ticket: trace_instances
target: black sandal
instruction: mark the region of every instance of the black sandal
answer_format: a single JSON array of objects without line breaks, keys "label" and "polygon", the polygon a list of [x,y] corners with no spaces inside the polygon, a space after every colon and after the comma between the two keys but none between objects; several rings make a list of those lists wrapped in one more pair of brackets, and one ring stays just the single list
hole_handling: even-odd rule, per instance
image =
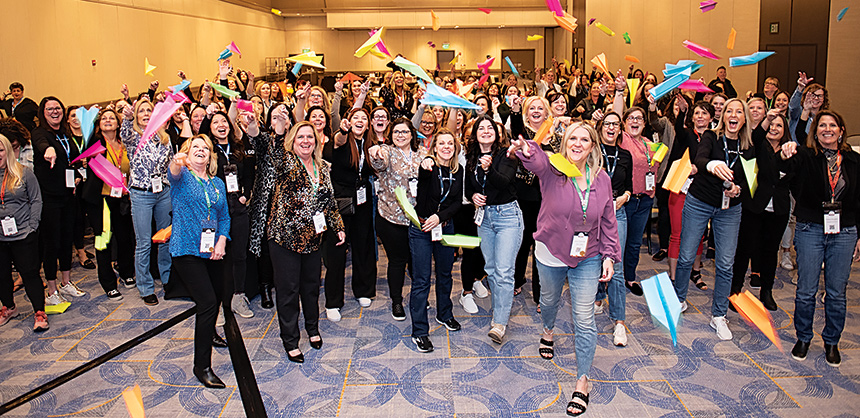
[{"label": "black sandal", "polygon": [[546,360],[552,360],[554,356],[553,341],[548,341],[541,337],[540,341],[541,347],[539,347],[539,353],[542,358]]},{"label": "black sandal", "polygon": [[707,284],[703,281],[701,271],[692,270],[691,273],[690,279],[695,285],[699,290],[705,291],[709,289]]},{"label": "black sandal", "polygon": [[[577,391],[572,394],[571,401],[568,403],[566,411],[567,415],[575,417],[581,415],[586,412],[587,406],[589,402],[589,395],[578,391]],[[584,404],[574,401],[577,399],[584,401]],[[574,408],[574,412],[570,411]]]}]

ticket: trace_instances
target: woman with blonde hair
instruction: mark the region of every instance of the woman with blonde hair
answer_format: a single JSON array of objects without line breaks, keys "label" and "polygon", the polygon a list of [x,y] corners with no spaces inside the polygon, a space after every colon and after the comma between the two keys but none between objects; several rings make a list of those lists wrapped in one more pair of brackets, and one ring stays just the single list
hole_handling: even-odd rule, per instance
[{"label": "woman with blonde hair", "polygon": [[602,155],[596,131],[588,124],[576,122],[566,130],[560,152],[567,163],[575,166],[582,175],[570,178],[556,168],[535,141],[516,140],[509,150],[509,154],[516,153],[526,168],[535,173],[540,179],[541,192],[548,197],[542,203],[537,223],[535,256],[542,276],[541,301],[543,330],[540,340],[539,355],[548,360],[554,359],[553,332],[564,283],[569,283],[575,332],[575,347],[577,363],[577,380],[575,390],[567,407],[567,415],[578,416],[585,412],[589,401],[589,374],[596,348],[597,329],[594,318],[594,303],[598,282],[607,282],[613,277],[615,260],[619,258],[620,248],[611,179],[602,168]]},{"label": "woman with blonde hair", "polygon": [[[159,127],[151,138],[141,144],[141,137],[149,122],[154,107],[147,98],[136,101],[133,108],[127,106],[123,111],[124,119],[121,124],[120,137],[128,153],[130,176],[128,180],[128,187],[130,194],[132,216],[136,241],[135,256],[135,270],[138,290],[141,297],[147,305],[158,305],[158,300],[154,292],[154,281],[150,271],[150,255],[152,244],[152,221],[155,220],[156,230],[164,229],[171,224],[171,211],[170,186],[167,182],[166,176],[169,163],[173,156],[173,150],[170,144],[170,139],[163,127]],[[171,259],[167,243],[158,244],[158,271],[163,286],[168,283],[171,264]]]},{"label": "woman with blonde hair", "polygon": [[392,120],[401,117],[411,118],[414,99],[412,94],[409,88],[406,84],[404,74],[399,71],[394,71],[389,83],[382,87],[379,94],[382,100],[382,104],[389,112]]},{"label": "woman with blonde hair", "polygon": [[0,194],[0,219],[2,219],[2,235],[0,235],[0,297],[3,305],[0,309],[0,326],[5,325],[10,319],[19,315],[14,299],[13,291],[12,268],[13,264],[23,280],[26,293],[35,313],[34,332],[46,331],[49,327],[45,307],[45,297],[39,272],[39,248],[38,231],[42,207],[41,191],[37,180],[32,170],[18,163],[11,144],[7,138],[0,133],[0,170],[4,172]]}]

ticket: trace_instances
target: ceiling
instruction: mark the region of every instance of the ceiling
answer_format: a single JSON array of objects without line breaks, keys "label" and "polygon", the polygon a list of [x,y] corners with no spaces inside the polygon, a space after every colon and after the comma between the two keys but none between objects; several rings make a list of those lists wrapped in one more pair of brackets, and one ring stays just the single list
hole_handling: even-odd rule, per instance
[{"label": "ceiling", "polygon": [[[408,1],[400,0],[223,0],[228,2],[258,9],[269,10],[273,8],[279,10],[285,15],[312,15],[323,16],[327,12],[366,11],[370,10],[391,11],[401,10],[406,11],[435,10],[457,10],[483,8],[506,10],[523,10],[546,9],[546,0],[412,0]],[[568,0],[561,0],[562,6],[566,5]]]}]

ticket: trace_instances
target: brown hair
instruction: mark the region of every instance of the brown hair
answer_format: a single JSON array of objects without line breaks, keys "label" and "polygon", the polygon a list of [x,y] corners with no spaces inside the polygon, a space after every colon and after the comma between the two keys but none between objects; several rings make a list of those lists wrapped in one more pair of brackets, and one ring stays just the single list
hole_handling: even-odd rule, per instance
[{"label": "brown hair", "polygon": [[844,138],[847,137],[847,131],[844,120],[841,115],[834,111],[826,109],[817,113],[813,119],[810,131],[806,137],[806,147],[810,149],[816,155],[823,150],[817,138],[817,128],[822,118],[826,116],[834,118],[838,126],[843,131],[837,143],[837,150],[845,152],[853,150]]}]

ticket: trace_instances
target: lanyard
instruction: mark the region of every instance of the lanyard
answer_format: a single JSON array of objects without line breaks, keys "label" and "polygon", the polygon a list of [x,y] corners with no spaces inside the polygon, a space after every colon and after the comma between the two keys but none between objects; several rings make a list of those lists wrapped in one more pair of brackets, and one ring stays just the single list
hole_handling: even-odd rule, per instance
[{"label": "lanyard", "polygon": [[[313,178],[310,178],[312,189],[313,194],[316,196],[319,185],[319,182],[317,168],[315,162],[316,161],[312,159],[313,174]],[[303,167],[304,165],[305,171],[307,171],[306,165],[305,165],[303,161],[302,162]]]},{"label": "lanyard", "polygon": [[571,178],[572,183],[573,183],[576,190],[580,195],[580,200],[582,209],[583,217],[583,224],[586,224],[586,219],[587,209],[589,201],[590,195],[590,187],[591,181],[590,172],[590,168],[586,163],[586,172],[585,174],[587,186],[584,192],[579,189],[577,182],[575,178]]},{"label": "lanyard", "polygon": [[118,153],[114,150],[110,143],[110,140],[105,140],[108,147],[108,153],[107,151],[108,156],[111,160],[111,161],[116,167],[121,169],[122,162],[122,158],[124,154],[124,150],[121,146]]},{"label": "lanyard", "polygon": [[475,175],[476,181],[480,182],[481,184],[481,190],[482,190],[481,194],[486,194],[485,192],[485,188],[487,180],[487,173],[485,170],[483,174],[483,179],[481,180],[478,179],[478,170],[480,169],[482,170],[480,162],[479,161],[475,168]]},{"label": "lanyard", "polygon": [[[830,166],[828,160],[827,166],[827,170],[829,182],[831,189],[831,202],[835,202],[835,194],[838,181],[841,175],[841,160],[842,162],[841,152],[837,151],[836,160],[836,170],[835,174],[831,171]],[[5,187],[5,176],[4,181],[3,187]]]},{"label": "lanyard", "polygon": [[604,144],[601,144],[601,148],[604,158],[607,162],[607,172],[612,179],[615,169],[617,165],[618,157],[618,148],[619,147],[615,146],[615,151],[613,157],[612,155],[612,160],[611,169],[609,169],[609,161],[610,157],[607,153]]},{"label": "lanyard", "polygon": [[740,142],[738,139],[737,147],[737,151],[735,152],[735,156],[730,163],[729,154],[729,149],[727,140],[724,134],[722,138],[724,145],[724,149],[726,161],[727,166],[732,170],[735,163],[736,163],[740,155]]},{"label": "lanyard", "polygon": [[82,151],[84,143],[83,138],[81,138],[81,142],[79,144],[78,142],[73,135],[72,140],[76,146],[79,153]]},{"label": "lanyard", "polygon": [[[203,190],[206,199],[207,211],[207,220],[211,219],[211,211],[212,203],[206,186],[202,180],[191,170],[189,171],[197,182],[198,182]],[[215,199],[217,202],[218,196],[218,192],[216,187],[215,189],[216,195]],[[206,181],[206,185],[207,184],[211,185],[211,178]]]},{"label": "lanyard", "polygon": [[[447,177],[443,179],[442,174],[442,167],[439,167],[439,172],[438,176],[440,183],[440,192],[442,195],[439,204],[439,208],[441,208],[441,204],[445,201],[451,191],[454,179],[449,170],[449,172]],[[449,184],[447,191],[446,191],[443,180],[447,180]]]},{"label": "lanyard", "polygon": [[70,161],[70,145],[67,137],[63,136],[61,139],[58,135],[57,138],[59,142],[60,142],[66,154],[67,158],[67,162]]},{"label": "lanyard", "polygon": [[6,186],[7,170],[4,170],[4,174],[2,186],[0,186],[0,203],[5,209],[5,194]]},{"label": "lanyard", "polygon": [[228,165],[230,162],[230,148],[231,150],[230,143],[226,144],[226,152],[225,150],[221,144],[217,144],[218,148],[224,155],[227,160]]},{"label": "lanyard", "polygon": [[640,137],[640,141],[641,141],[644,148],[644,151],[648,165],[648,172],[651,172],[652,163],[651,165],[652,158],[651,155],[649,151],[649,147],[645,140]]}]

